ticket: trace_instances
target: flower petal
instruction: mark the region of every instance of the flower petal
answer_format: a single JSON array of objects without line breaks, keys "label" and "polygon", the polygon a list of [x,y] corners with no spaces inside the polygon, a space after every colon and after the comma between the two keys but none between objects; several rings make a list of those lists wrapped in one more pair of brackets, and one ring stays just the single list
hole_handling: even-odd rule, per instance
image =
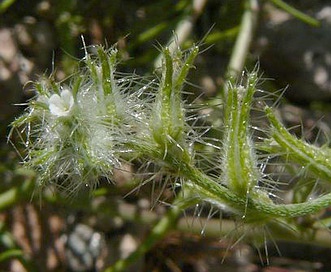
[{"label": "flower petal", "polygon": [[64,89],[61,93],[61,97],[57,94],[53,94],[49,99],[49,108],[51,113],[56,116],[68,116],[73,106],[74,102],[74,100],[72,94],[68,89]]}]

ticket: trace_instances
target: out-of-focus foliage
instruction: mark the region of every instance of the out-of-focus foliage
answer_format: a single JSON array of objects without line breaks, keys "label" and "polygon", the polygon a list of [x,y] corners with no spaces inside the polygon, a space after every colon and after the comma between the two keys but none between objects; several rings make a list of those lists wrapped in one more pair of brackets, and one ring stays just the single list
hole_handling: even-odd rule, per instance
[{"label": "out-of-focus foliage", "polygon": [[[35,80],[37,75],[44,74],[57,81],[64,82],[86,60],[85,45],[101,44],[109,47],[115,43],[122,61],[117,68],[121,73],[133,72],[146,77],[152,73],[161,78],[160,71],[155,65],[163,47],[175,40],[181,42],[181,48],[186,49],[197,43],[203,52],[197,56],[195,65],[198,69],[191,71],[188,78],[192,85],[185,86],[184,97],[188,101],[201,102],[211,98],[218,97],[228,79],[226,73],[229,59],[233,58],[233,49],[252,1],[238,0],[233,1],[173,0],[147,1],[119,0],[106,1],[98,0],[6,0],[0,3],[1,20],[0,25],[1,31],[10,29],[13,53],[7,55],[0,50],[0,89],[5,105],[24,103],[35,95],[29,80]],[[137,178],[132,175],[135,170],[144,170],[146,180],[151,180],[150,174],[155,170],[152,165],[143,165],[143,169],[139,160],[124,164],[125,171],[114,171],[114,184],[102,179],[93,194],[82,189],[78,198],[68,199],[52,188],[40,191],[35,188],[36,174],[21,167],[19,154],[25,154],[25,148],[16,144],[30,139],[13,135],[11,139],[19,151],[7,144],[8,127],[17,112],[24,110],[25,105],[18,107],[1,107],[0,218],[0,268],[18,267],[27,271],[65,271],[69,265],[73,271],[104,268],[129,252],[118,253],[119,245],[112,242],[118,238],[113,233],[126,233],[139,226],[145,226],[155,222],[157,217],[170,218],[167,224],[174,224],[181,211],[166,215],[161,211],[151,214],[147,213],[160,200],[170,202],[174,199],[172,190],[153,182],[145,186],[140,186],[141,177]],[[302,156],[284,156],[282,163],[273,157],[265,158],[268,170],[273,173],[281,170],[294,178],[287,183],[294,186],[288,190],[295,196],[290,201],[297,203],[310,200],[325,191],[314,190],[317,183],[305,171],[311,170],[318,177],[319,165],[313,164],[302,170],[298,164],[303,161]],[[94,248],[77,249],[70,241],[77,233],[76,228],[81,223],[91,226],[99,232],[90,232],[99,247],[93,250],[106,249],[108,260],[104,261],[102,252],[96,256],[91,253]],[[307,234],[306,229],[319,234],[321,225],[330,227],[329,219],[323,211],[319,214],[290,220],[297,232]],[[200,114],[216,127],[221,125],[221,111],[214,107],[221,100],[211,100],[212,110],[201,108]],[[272,0],[273,4],[311,25],[319,25],[316,21],[283,2]],[[275,224],[275,233],[281,238],[297,241],[289,229]],[[281,143],[265,142],[270,145],[261,146],[261,151],[278,153],[280,158],[282,154]],[[246,185],[229,183],[225,186],[237,188],[242,195],[249,194],[258,184]],[[273,123],[275,136],[284,133],[286,139],[293,139],[280,129],[281,125],[270,110],[269,117]],[[70,250],[79,252],[78,256],[89,256],[93,261],[80,261],[86,266],[82,268],[70,256]],[[243,61],[248,69],[255,66],[257,58],[252,54],[244,54]],[[146,240],[147,250],[173,226],[167,225],[162,233]],[[212,220],[214,214],[212,210],[205,213],[198,204],[193,217],[198,215]],[[251,145],[250,135],[245,135],[250,126],[246,123],[241,132],[243,145]],[[213,138],[221,138],[224,134],[213,127],[206,131],[200,131]],[[213,156],[210,161],[198,167],[207,168],[215,163]],[[283,165],[290,157],[295,163],[287,168]],[[156,182],[165,179],[163,175],[151,175]],[[290,146],[294,148],[304,145],[301,141],[296,141]],[[244,161],[248,158],[256,159],[250,153],[238,159]],[[263,6],[267,1],[259,6],[260,17],[264,17]],[[208,174],[217,175],[220,169],[211,169]],[[231,131],[228,141],[235,139],[237,135]],[[140,257],[145,251],[138,248],[136,256]],[[47,169],[48,164],[46,159],[39,164]],[[270,197],[286,199],[281,193]],[[261,247],[267,241],[262,239],[256,246]],[[166,262],[158,267],[169,265],[175,272],[175,267]],[[305,144],[307,152],[315,149],[309,145]],[[142,237],[146,233],[142,230],[135,237]],[[224,231],[232,234],[233,225]],[[238,157],[232,146],[228,151]],[[231,219],[225,210],[224,220]],[[160,126],[159,130],[167,130],[167,126]],[[237,176],[236,170],[227,175]],[[182,256],[190,262],[191,256]],[[234,165],[237,161],[233,159],[229,164]],[[322,151],[319,157],[323,159],[325,155]],[[193,125],[200,126],[200,119]],[[243,234],[249,238],[249,230]],[[196,146],[203,151],[204,145]],[[136,84],[134,75],[130,80]],[[186,93],[193,92],[193,98]],[[244,114],[248,118],[247,107]],[[283,177],[275,173],[276,178]],[[181,116],[181,109],[176,116]],[[174,181],[165,180],[167,184]],[[107,246],[101,244],[106,240]],[[322,244],[323,238],[317,241]],[[195,84],[203,87],[196,88]],[[173,246],[170,238],[169,244]],[[257,93],[263,95],[263,91]]]}]

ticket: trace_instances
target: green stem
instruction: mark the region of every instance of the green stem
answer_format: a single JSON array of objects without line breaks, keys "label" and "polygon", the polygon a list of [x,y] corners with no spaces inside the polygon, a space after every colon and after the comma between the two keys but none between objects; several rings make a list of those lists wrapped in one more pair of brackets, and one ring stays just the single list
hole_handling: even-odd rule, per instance
[{"label": "green stem", "polygon": [[254,191],[245,197],[241,197],[210,178],[192,166],[187,164],[186,167],[182,166],[180,174],[188,180],[192,181],[192,187],[194,187],[195,191],[204,196],[206,200],[216,204],[216,203],[228,205],[231,210],[234,210],[248,221],[259,221],[265,219],[290,218],[298,217],[316,213],[325,208],[331,206],[331,193],[325,195],[308,202],[293,204],[275,204],[269,199],[267,201],[260,197],[260,191]]},{"label": "green stem", "polygon": [[1,4],[0,2],[0,14],[5,12],[8,8],[16,2],[16,0],[4,0],[4,2],[3,0]]},{"label": "green stem", "polygon": [[320,26],[320,22],[312,17],[305,14],[291,6],[281,0],[270,0],[272,3],[282,9],[295,17],[300,20],[312,26],[316,27]]},{"label": "green stem", "polygon": [[[168,42],[168,47],[172,53],[176,51],[180,45],[181,46],[185,42],[191,33],[194,26],[194,24],[199,17],[202,13],[207,2],[207,0],[194,0],[196,1],[191,1],[193,2],[193,6],[190,13],[181,20],[178,23],[175,30],[174,31],[174,35],[172,35],[176,38],[171,38]],[[161,66],[162,57],[163,57],[161,53],[156,59],[154,63],[154,67],[157,68]]]},{"label": "green stem", "polygon": [[272,138],[280,145],[275,147],[282,150],[281,151],[285,151],[286,157],[291,159],[296,162],[308,169],[318,177],[323,179],[329,183],[331,179],[331,168],[330,164],[331,158],[331,153],[330,149],[326,147],[322,148],[315,146],[309,144],[303,141],[298,139],[289,133],[279,121],[274,114],[271,108],[267,107],[265,111],[270,122],[273,128],[271,132]]},{"label": "green stem", "polygon": [[[199,218],[199,219],[187,217],[179,220],[176,229],[184,233],[189,232],[193,234],[201,235],[202,231],[205,238],[206,237],[214,238],[227,237],[230,233],[234,235],[234,229],[236,237],[241,237],[245,236],[245,240],[252,241],[263,241],[266,234],[260,226],[255,227],[251,224],[244,224],[240,225],[236,221],[224,219],[211,219]],[[295,225],[276,221],[264,225],[268,230],[268,234],[274,241],[282,241],[293,242],[310,245],[322,246],[330,248],[331,246],[331,237],[329,231],[323,226],[320,228],[315,229],[307,228],[299,230]]]},{"label": "green stem", "polygon": [[247,6],[243,15],[242,18],[240,30],[235,43],[228,66],[228,76],[232,76],[237,77],[243,69],[245,62],[249,49],[257,23],[258,8],[258,4],[257,0],[247,0]]},{"label": "green stem", "polygon": [[0,211],[2,211],[12,206],[20,201],[21,201],[30,197],[35,187],[34,182],[31,180],[26,180],[21,186],[17,186],[12,188],[1,194],[0,195]]},{"label": "green stem", "polygon": [[139,247],[130,255],[126,258],[118,261],[112,266],[106,269],[104,272],[120,272],[122,271],[141,257],[149,250],[159,241],[172,229],[176,227],[176,223],[179,217],[184,209],[189,207],[197,200],[187,195],[187,192],[181,192],[177,197],[173,203],[173,205],[166,214],[154,227],[149,235]]}]

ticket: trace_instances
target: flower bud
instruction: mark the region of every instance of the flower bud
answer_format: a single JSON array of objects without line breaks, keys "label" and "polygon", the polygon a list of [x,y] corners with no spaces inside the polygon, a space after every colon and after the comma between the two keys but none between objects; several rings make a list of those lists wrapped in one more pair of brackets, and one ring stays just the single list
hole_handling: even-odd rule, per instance
[{"label": "flower bud", "polygon": [[172,163],[181,161],[190,162],[190,157],[187,144],[187,124],[185,120],[185,110],[183,101],[181,96],[184,83],[189,70],[192,66],[194,60],[198,53],[198,47],[193,47],[183,59],[181,50],[171,53],[168,47],[163,50],[163,58],[162,75],[154,105],[152,107],[152,111],[151,122],[149,127],[151,136],[151,140],[157,148],[159,158]]},{"label": "flower bud", "polygon": [[225,110],[224,119],[225,119],[222,157],[222,183],[226,184],[231,190],[242,196],[249,194],[252,189],[256,186],[260,178],[260,174],[257,168],[257,161],[254,148],[249,129],[249,118],[252,100],[255,92],[258,79],[255,73],[248,75],[246,84],[243,86],[229,83],[227,93],[227,100],[224,106]]},{"label": "flower bud", "polygon": [[58,188],[70,193],[74,193],[83,186],[96,187],[100,176],[110,177],[113,167],[120,167],[120,155],[127,152],[126,143],[133,127],[132,121],[136,108],[132,106],[134,100],[128,94],[127,87],[115,78],[116,50],[107,51],[98,45],[95,55],[86,55],[82,66],[78,72],[74,73],[68,86],[55,82],[51,79],[42,78],[35,85],[36,98],[28,103],[27,113],[12,123],[13,128],[22,127],[26,134],[26,140],[25,144],[27,152],[24,162],[26,166],[37,171],[40,185],[53,184]]}]

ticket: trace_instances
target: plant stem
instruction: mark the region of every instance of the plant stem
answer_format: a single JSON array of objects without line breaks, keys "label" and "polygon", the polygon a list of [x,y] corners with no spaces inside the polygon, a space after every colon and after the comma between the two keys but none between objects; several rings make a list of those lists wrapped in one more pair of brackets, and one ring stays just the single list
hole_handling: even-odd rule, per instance
[{"label": "plant stem", "polygon": [[[245,236],[245,240],[251,241],[252,240],[263,240],[263,232],[258,226],[255,230],[251,225],[239,224],[233,220],[221,219],[212,219],[198,218],[200,219],[186,217],[179,220],[176,229],[184,233],[189,232],[193,234],[201,235],[203,228],[203,234],[205,237],[218,238],[225,237],[231,233],[235,233],[236,237],[241,237]],[[266,225],[266,226],[271,237],[276,241],[282,241],[295,242],[303,244],[316,245],[318,246],[331,247],[331,237],[329,231],[326,229],[320,228],[313,230],[309,228],[299,231],[292,225],[290,226],[276,222]]]},{"label": "plant stem", "polygon": [[213,203],[219,203],[219,205],[228,205],[229,209],[234,209],[240,216],[247,218],[247,221],[252,222],[257,222],[266,219],[289,218],[293,218],[316,213],[325,208],[331,206],[331,193],[325,195],[308,202],[293,204],[275,204],[270,201],[266,201],[259,197],[260,192],[255,191],[243,198],[232,192],[227,188],[216,182],[195,168],[187,164],[186,167],[182,167],[180,173],[183,177],[192,182],[193,191],[203,195],[206,199]]},{"label": "plant stem", "polygon": [[159,222],[154,226],[149,235],[139,247],[130,255],[126,258],[118,261],[112,266],[106,269],[104,272],[117,272],[124,271],[125,268],[132,264],[141,257],[149,250],[159,241],[172,229],[176,227],[176,223],[179,217],[184,209],[191,206],[196,199],[194,199],[187,195],[186,189],[185,192],[179,193],[172,206]]},{"label": "plant stem", "polygon": [[257,17],[259,8],[257,0],[248,0],[246,8],[242,18],[240,30],[235,43],[228,66],[228,76],[232,76],[237,77],[243,69],[245,62],[249,49],[257,23]]},{"label": "plant stem", "polygon": [[298,139],[289,133],[276,117],[271,108],[267,107],[265,110],[268,118],[272,126],[271,134],[273,139],[279,144],[275,146],[275,150],[280,148],[280,153],[285,151],[286,157],[296,162],[301,165],[305,168],[310,170],[314,174],[321,179],[323,179],[327,182],[331,183],[331,166],[330,168],[331,154],[330,149],[326,147],[322,148],[309,144],[303,141]]},{"label": "plant stem", "polygon": [[315,27],[319,27],[320,26],[320,22],[312,17],[307,15],[293,7],[281,0],[270,0],[272,3],[282,9],[295,17],[300,20],[310,25]]},{"label": "plant stem", "polygon": [[16,186],[0,194],[0,211],[2,211],[7,208],[11,207],[16,203],[17,203],[22,200],[28,198],[32,194],[33,190],[35,187],[34,182],[31,180],[27,180],[20,186]]},{"label": "plant stem", "polygon": [[[175,40],[172,38],[168,43],[168,47],[171,53],[172,52],[173,52],[180,46],[184,43],[191,33],[195,22],[199,17],[203,11],[205,6],[207,2],[207,0],[193,0],[192,3],[192,9],[191,14],[190,14],[186,16],[178,23],[176,28],[174,31]],[[160,54],[156,59],[154,63],[154,67],[157,68],[161,66],[162,54]]]},{"label": "plant stem", "polygon": [[1,2],[0,5],[0,14],[5,12],[8,8],[16,2],[16,0],[5,0]]}]

